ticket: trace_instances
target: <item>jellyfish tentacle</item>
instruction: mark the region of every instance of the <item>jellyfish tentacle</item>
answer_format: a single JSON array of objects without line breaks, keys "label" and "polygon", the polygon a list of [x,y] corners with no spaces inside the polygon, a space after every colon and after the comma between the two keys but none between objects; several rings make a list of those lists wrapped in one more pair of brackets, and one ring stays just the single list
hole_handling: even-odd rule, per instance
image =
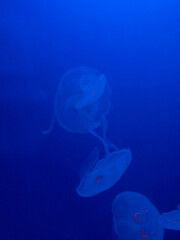
[{"label": "jellyfish tentacle", "polygon": [[105,118],[104,114],[102,114],[102,120],[103,132],[103,136],[104,140],[109,147],[110,148],[116,151],[118,151],[118,149],[107,137],[107,133],[108,125],[106,117]]},{"label": "jellyfish tentacle", "polygon": [[86,176],[92,171],[99,159],[99,149],[96,147],[94,147],[90,154],[88,156],[84,163],[80,172],[80,177],[82,178]]},{"label": "jellyfish tentacle", "polygon": [[109,155],[109,151],[108,146],[104,139],[105,138],[103,138],[99,135],[92,129],[89,129],[89,132],[96,137],[101,141],[104,147],[105,151],[105,156],[108,156]]}]

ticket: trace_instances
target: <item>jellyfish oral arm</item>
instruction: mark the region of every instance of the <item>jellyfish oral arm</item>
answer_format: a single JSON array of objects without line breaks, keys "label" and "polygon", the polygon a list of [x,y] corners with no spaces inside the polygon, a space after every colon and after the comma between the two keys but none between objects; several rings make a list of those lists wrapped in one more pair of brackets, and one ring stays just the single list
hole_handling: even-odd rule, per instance
[{"label": "jellyfish oral arm", "polygon": [[105,155],[108,156],[109,155],[109,151],[108,146],[103,138],[96,133],[93,129],[89,129],[89,132],[96,137],[101,141],[104,147],[105,151]]}]

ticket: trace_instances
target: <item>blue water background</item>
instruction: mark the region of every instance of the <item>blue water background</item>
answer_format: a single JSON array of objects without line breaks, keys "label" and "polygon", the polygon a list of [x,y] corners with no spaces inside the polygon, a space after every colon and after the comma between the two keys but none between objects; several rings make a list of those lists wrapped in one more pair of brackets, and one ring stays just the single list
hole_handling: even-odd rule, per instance
[{"label": "blue water background", "polygon": [[[27,1],[1,0],[0,5],[0,108],[0,184],[1,188],[0,205],[0,238],[4,240],[101,240],[107,240],[112,239],[112,216],[111,205],[113,200],[118,193],[127,190],[139,192],[146,195],[161,212],[175,209],[180,202],[180,153],[179,149],[180,139],[180,36],[180,3],[175,0],[120,1],[114,0],[96,0]],[[91,135],[70,133],[61,128],[56,121],[53,132],[46,137],[40,133],[49,126],[53,112],[52,104],[61,75],[73,67],[86,66],[95,68],[106,75],[112,90],[111,109],[107,117],[108,123],[108,137],[120,148],[131,148],[133,157],[132,163],[122,178],[112,189],[92,198],[82,198],[77,195],[75,190],[80,180],[80,170],[84,161],[94,146],[98,146],[103,156],[103,149],[101,143]],[[167,230],[164,235],[166,240],[180,240],[180,232]]]}]

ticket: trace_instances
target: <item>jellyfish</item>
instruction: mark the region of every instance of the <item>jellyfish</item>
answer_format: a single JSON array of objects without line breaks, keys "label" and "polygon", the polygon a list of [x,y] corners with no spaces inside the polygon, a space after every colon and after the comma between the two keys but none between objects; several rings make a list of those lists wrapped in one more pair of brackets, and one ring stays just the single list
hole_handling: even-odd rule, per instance
[{"label": "jellyfish", "polygon": [[177,210],[174,210],[167,212],[162,213],[159,218],[159,224],[166,229],[176,230],[180,230],[180,206],[179,204]]},{"label": "jellyfish", "polygon": [[111,188],[121,177],[128,167],[131,161],[131,150],[129,149],[120,149],[122,150],[112,152],[106,157],[97,161],[96,165],[88,170],[81,180],[79,185],[76,190],[77,193],[82,197],[91,197]]},{"label": "jellyfish", "polygon": [[150,240],[162,240],[164,236],[164,231],[163,227],[158,224],[158,221],[160,214],[156,207],[151,203],[147,197],[142,194],[135,192],[126,191],[121,193],[117,195],[112,204],[113,219],[114,225],[113,227],[116,234],[117,239],[122,240],[141,240],[145,239]]},{"label": "jellyfish", "polygon": [[[98,148],[93,149],[93,151],[90,155],[90,161],[95,164],[91,164],[81,177],[81,181],[76,190],[77,193],[82,197],[91,197],[96,195],[111,188],[122,176],[130,164],[132,159],[131,149],[124,149],[118,150],[116,146],[108,141],[106,136],[107,124],[105,117],[104,116],[102,121],[103,133],[103,137],[99,136],[96,132],[91,129],[90,132],[102,142],[105,150],[105,157],[99,160],[99,152]],[[114,150],[111,153],[110,150],[112,149]]]},{"label": "jellyfish", "polygon": [[43,132],[44,134],[48,134],[52,129],[56,118],[61,127],[65,129],[70,132],[85,133],[89,133],[89,129],[95,129],[101,125],[101,119],[102,113],[105,117],[109,111],[110,107],[110,89],[107,83],[105,75],[100,73],[96,70],[92,68],[84,67],[81,67],[72,69],[63,75],[60,81],[56,94],[54,101],[54,115],[52,119],[51,125],[49,129]]}]

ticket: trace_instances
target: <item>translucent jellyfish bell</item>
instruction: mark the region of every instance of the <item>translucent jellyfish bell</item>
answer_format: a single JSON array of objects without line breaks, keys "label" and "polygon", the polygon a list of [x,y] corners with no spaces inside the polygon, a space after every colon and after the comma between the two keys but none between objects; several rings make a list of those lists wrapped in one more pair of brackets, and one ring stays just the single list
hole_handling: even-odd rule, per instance
[{"label": "translucent jellyfish bell", "polygon": [[54,122],[55,117],[59,124],[69,132],[88,133],[90,129],[94,129],[101,125],[100,124],[102,114],[105,115],[109,112],[110,104],[110,90],[106,80],[105,76],[94,69],[86,67],[81,67],[72,69],[63,75],[60,81],[56,95],[54,101],[54,117],[51,126],[49,130],[42,132],[47,135],[52,129]]},{"label": "translucent jellyfish bell", "polygon": [[[108,141],[106,137],[107,123],[105,117],[103,117],[103,138],[101,137],[91,129],[90,132],[95,136],[103,143],[105,150],[105,157],[99,160],[98,158],[99,154],[99,150],[96,148],[94,148],[92,153],[91,153],[89,158],[92,163],[96,163],[87,168],[82,177],[79,185],[76,190],[79,195],[83,197],[91,197],[111,188],[121,177],[131,163],[132,158],[131,149],[124,149],[118,150],[113,144]],[[110,148],[115,150],[110,154]]]},{"label": "translucent jellyfish bell", "polygon": [[180,205],[178,205],[178,209],[176,210],[171,211],[162,213],[159,219],[159,224],[166,229],[176,230],[180,230]]},{"label": "translucent jellyfish bell", "polygon": [[112,204],[113,219],[114,225],[114,232],[116,233],[117,239],[122,240],[141,240],[145,239],[152,240],[163,240],[164,235],[164,231],[163,227],[158,224],[158,221],[160,214],[154,205],[150,202],[148,198],[142,194],[139,193],[126,191],[121,193],[117,195]]},{"label": "translucent jellyfish bell", "polygon": [[80,196],[85,197],[91,197],[111,188],[121,177],[126,170],[129,165],[131,161],[131,153],[130,149],[121,149],[123,150],[116,151],[111,153],[106,157],[102,159],[97,162],[94,168],[86,172],[86,173],[81,180],[80,184],[79,185],[76,190],[76,191]]}]

